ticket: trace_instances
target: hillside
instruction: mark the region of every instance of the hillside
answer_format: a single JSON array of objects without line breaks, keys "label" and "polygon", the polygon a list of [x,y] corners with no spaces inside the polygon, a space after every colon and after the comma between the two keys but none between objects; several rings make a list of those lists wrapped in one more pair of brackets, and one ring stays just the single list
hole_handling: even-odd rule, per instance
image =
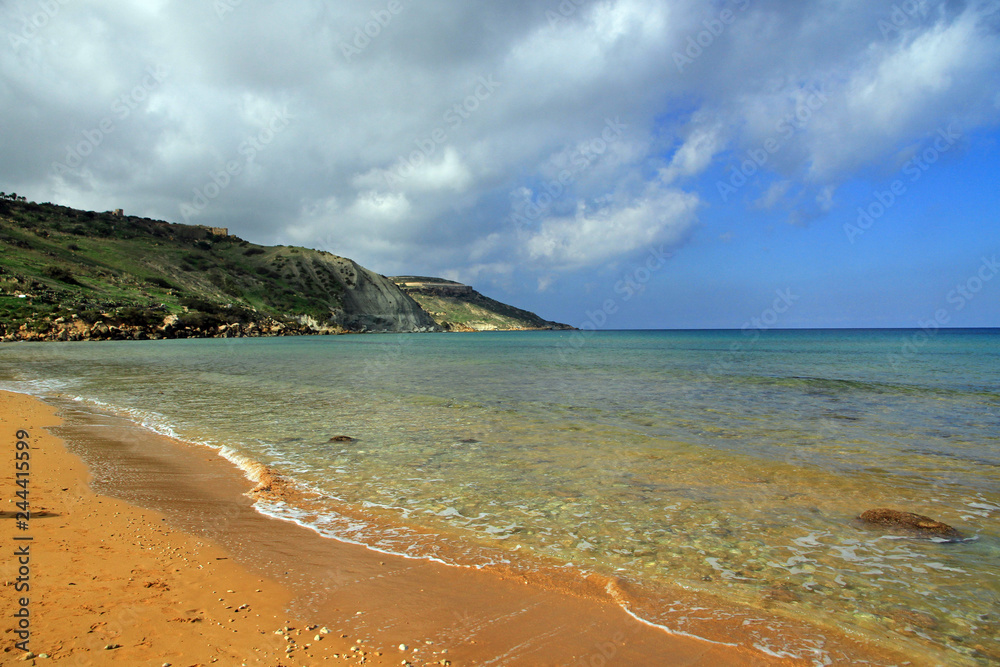
[{"label": "hillside", "polygon": [[50,204],[4,201],[0,202],[0,335],[7,339],[53,339],[170,337],[439,330],[435,322],[392,282],[346,258],[306,248],[258,246],[219,230],[112,214],[82,211]]},{"label": "hillside", "polygon": [[[0,340],[67,340],[223,337],[361,332],[405,332],[463,330],[461,326],[440,326],[417,301],[390,280],[344,257],[300,247],[257,245],[229,234],[227,230],[171,223],[108,212],[100,213],[6,198],[0,199]],[[459,304],[448,301],[450,323],[479,322],[493,312],[498,328],[538,328],[545,321],[530,313],[489,300],[471,290],[468,307],[479,319],[461,319]],[[429,299],[428,304],[442,311],[445,306]]]},{"label": "hillside", "polygon": [[391,278],[397,285],[431,315],[439,326],[448,331],[483,331],[539,329],[572,329],[570,326],[545,320],[534,313],[505,304],[480,294],[470,286],[439,278],[416,276],[397,276]]}]

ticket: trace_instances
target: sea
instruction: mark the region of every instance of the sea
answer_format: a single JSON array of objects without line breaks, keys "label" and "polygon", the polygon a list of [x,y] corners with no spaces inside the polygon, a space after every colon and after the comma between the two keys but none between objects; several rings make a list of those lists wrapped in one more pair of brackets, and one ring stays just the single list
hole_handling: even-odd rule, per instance
[{"label": "sea", "polygon": [[[305,495],[257,500],[259,512],[308,526],[322,535],[386,552],[466,567],[557,568],[568,576],[599,574],[643,593],[614,598],[641,621],[681,632],[692,613],[666,601],[678,588],[721,600],[716,613],[745,614],[749,625],[762,611],[895,646],[921,664],[995,664],[1000,658],[1000,329],[935,330],[601,331],[497,332],[0,345],[0,387],[126,416],[144,427],[214,449],[253,476],[261,463],[291,481]],[[857,516],[880,506],[918,513],[952,525],[962,534],[956,539],[935,538],[863,523]],[[784,643],[762,630],[755,647],[764,652],[831,664],[819,641],[807,647]]]}]

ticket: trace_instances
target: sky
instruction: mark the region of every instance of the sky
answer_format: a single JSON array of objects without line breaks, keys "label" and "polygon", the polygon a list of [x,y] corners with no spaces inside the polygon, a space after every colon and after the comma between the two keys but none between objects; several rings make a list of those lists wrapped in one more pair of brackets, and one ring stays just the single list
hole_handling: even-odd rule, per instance
[{"label": "sky", "polygon": [[546,318],[594,329],[1000,326],[1000,0],[600,0],[472,2],[453,0],[0,0],[0,189],[37,201],[228,229],[253,243],[308,246],[346,256],[384,275],[432,275],[466,282],[491,297],[535,311]]}]

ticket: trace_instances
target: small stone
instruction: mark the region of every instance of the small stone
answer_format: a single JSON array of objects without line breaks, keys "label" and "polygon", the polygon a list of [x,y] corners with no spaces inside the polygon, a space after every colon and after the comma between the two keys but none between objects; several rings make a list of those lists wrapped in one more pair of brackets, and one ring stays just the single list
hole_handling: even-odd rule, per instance
[{"label": "small stone", "polygon": [[322,636],[319,634],[318,634],[314,636],[314,641],[318,641],[322,640]]},{"label": "small stone", "polygon": [[38,655],[38,657],[42,659],[47,659],[51,656],[48,655],[50,654],[44,653]]},{"label": "small stone", "polygon": [[22,661],[24,661],[31,660],[35,658],[35,654],[29,651],[22,656]]},{"label": "small stone", "polygon": [[408,650],[408,646],[405,644],[400,644],[398,647],[400,651],[404,651]]},{"label": "small stone", "polygon": [[322,634],[330,634],[330,629],[325,626],[318,631]]}]

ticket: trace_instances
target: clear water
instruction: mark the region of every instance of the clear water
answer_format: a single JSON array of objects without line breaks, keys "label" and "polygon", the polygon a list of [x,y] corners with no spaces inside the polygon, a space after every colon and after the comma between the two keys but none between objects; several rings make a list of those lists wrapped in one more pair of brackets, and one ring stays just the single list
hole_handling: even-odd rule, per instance
[{"label": "clear water", "polygon": [[[261,511],[305,523],[326,534],[384,550],[461,565],[544,562],[549,566],[622,577],[648,594],[626,605],[647,620],[681,630],[689,620],[669,604],[669,591],[678,585],[747,605],[881,637],[933,660],[982,665],[1000,657],[1000,331],[952,330],[929,335],[899,331],[772,331],[754,338],[740,332],[558,332],[392,335],[0,346],[0,386],[36,394],[69,396],[130,414],[140,423],[219,448],[233,460],[264,462],[316,494],[298,502],[260,502]],[[854,518],[865,509],[885,506],[922,513],[956,526],[968,540],[944,543],[862,526]],[[762,636],[760,649],[829,661],[821,646],[777,646]],[[356,442],[328,442],[343,433]]]}]

